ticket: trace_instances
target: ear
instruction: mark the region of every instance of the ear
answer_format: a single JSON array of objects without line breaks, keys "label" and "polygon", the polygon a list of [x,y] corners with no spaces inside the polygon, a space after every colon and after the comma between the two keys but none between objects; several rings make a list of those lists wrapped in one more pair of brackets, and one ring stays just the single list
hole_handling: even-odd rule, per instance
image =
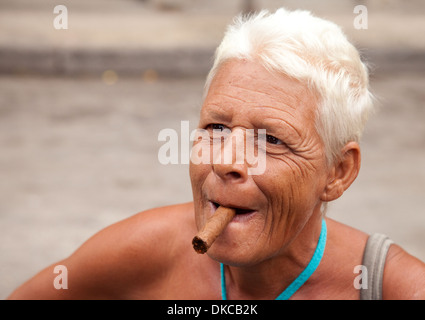
[{"label": "ear", "polygon": [[323,193],[321,196],[321,200],[326,202],[335,200],[341,196],[349,187],[353,182],[356,178],[359,172],[361,163],[361,156],[359,144],[356,142],[348,142],[341,151],[342,156],[340,160],[338,161],[332,166],[328,177],[327,184]]}]

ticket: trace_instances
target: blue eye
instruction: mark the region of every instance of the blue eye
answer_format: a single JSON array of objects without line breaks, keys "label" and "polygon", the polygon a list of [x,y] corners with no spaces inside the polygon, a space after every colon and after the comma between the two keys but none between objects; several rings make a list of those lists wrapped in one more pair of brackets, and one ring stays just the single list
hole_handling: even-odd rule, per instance
[{"label": "blue eye", "polygon": [[283,144],[281,140],[275,137],[270,135],[266,135],[266,139],[268,143],[277,145],[279,144]]}]

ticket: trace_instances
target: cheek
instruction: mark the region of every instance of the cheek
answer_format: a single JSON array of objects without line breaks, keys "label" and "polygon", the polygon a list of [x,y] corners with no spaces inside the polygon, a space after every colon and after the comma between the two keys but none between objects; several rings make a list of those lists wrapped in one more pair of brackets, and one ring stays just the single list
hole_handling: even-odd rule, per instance
[{"label": "cheek", "polygon": [[267,169],[265,174],[257,178],[257,183],[269,200],[273,206],[278,206],[284,203],[287,205],[299,194],[305,183],[305,177],[300,167],[287,159],[282,160],[280,159],[270,159],[267,164]]},{"label": "cheek", "polygon": [[195,222],[199,230],[205,222],[205,218],[203,214],[203,198],[202,187],[210,170],[208,165],[198,164],[193,164],[191,161],[189,165],[189,170],[192,189],[193,198],[195,213]]},{"label": "cheek", "polygon": [[198,200],[199,201],[202,197],[202,187],[204,183],[212,169],[210,164],[195,164],[191,162],[190,161],[189,167],[189,171],[192,189],[193,196],[196,206]]},{"label": "cheek", "polygon": [[293,196],[314,197],[318,196],[319,189],[323,188],[323,182],[326,181],[326,174],[324,166],[324,162],[321,158],[309,159],[305,159],[302,157],[292,155],[272,162],[270,166],[274,172],[273,173],[282,184],[281,188],[287,192],[291,192]]},{"label": "cheek", "polygon": [[294,225],[300,219],[304,219],[310,215],[317,205],[323,186],[323,177],[318,169],[310,163],[306,164],[301,161],[296,162],[294,159],[285,158],[287,159],[273,159],[268,162],[266,174],[257,178],[258,185],[268,200],[268,208],[267,223],[272,231],[281,232],[283,228],[288,228]]}]

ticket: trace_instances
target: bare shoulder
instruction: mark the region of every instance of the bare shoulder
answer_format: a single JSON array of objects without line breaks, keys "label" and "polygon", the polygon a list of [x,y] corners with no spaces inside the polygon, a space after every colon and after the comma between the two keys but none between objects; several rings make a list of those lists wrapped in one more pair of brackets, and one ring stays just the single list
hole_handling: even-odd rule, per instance
[{"label": "bare shoulder", "polygon": [[389,248],[384,271],[383,286],[383,299],[396,300],[425,300],[425,263],[408,253],[398,245],[394,244]]},{"label": "bare shoulder", "polygon": [[327,218],[328,232],[329,254],[333,255],[338,256],[342,259],[346,259],[348,260],[343,262],[345,263],[349,261],[353,264],[360,264],[362,260],[363,256],[364,249],[368,238],[368,234],[362,231],[342,223],[329,218]]},{"label": "bare shoulder", "polygon": [[[369,235],[361,231],[331,219],[327,219],[328,227],[328,238],[327,253],[323,260],[329,262],[327,271],[332,273],[332,279],[335,281],[328,287],[331,288],[336,282],[338,287],[329,291],[344,293],[337,298],[346,299],[358,299],[360,296],[360,292],[353,284],[357,281],[356,278],[360,273],[356,271],[355,267],[363,264],[363,257],[364,251]],[[383,285],[383,299],[395,300],[400,299],[404,300],[415,299],[425,300],[425,263],[408,253],[398,245],[392,244],[388,251],[384,272]],[[335,296],[330,296],[327,298],[332,298]]]},{"label": "bare shoulder", "polygon": [[[177,247],[180,242],[175,240],[195,227],[194,220],[193,207],[191,203],[187,203],[156,208],[144,211],[136,214],[126,219],[112,225],[99,232],[90,239],[78,250],[70,257],[80,260],[91,261],[95,264],[103,263],[106,269],[113,267],[129,273],[133,270],[138,271],[142,270],[146,273],[157,270],[158,264],[169,265],[169,260],[174,258],[173,254],[178,254],[179,251]],[[95,259],[94,257],[101,258],[101,260]]]},{"label": "bare shoulder", "polygon": [[[179,253],[182,241],[178,239],[186,234],[193,234],[195,229],[193,207],[192,203],[188,203],[152,209],[141,212],[101,230],[89,239],[69,257],[45,269],[24,284],[13,293],[10,298],[35,299],[75,299],[110,299],[131,298],[134,291],[152,286],[160,274],[166,273],[168,268],[172,268],[173,262]],[[56,290],[53,285],[54,276],[53,269],[58,264],[65,266],[68,271],[68,290]]]},{"label": "bare shoulder", "polygon": [[327,238],[325,251],[321,263],[313,275],[311,281],[316,277],[316,281],[309,282],[316,285],[306,292],[310,294],[301,297],[304,299],[358,300],[360,296],[360,292],[355,285],[356,277],[358,275],[356,267],[362,264],[363,253],[368,238],[367,234],[355,228],[334,220],[330,218],[326,218],[327,228]]}]

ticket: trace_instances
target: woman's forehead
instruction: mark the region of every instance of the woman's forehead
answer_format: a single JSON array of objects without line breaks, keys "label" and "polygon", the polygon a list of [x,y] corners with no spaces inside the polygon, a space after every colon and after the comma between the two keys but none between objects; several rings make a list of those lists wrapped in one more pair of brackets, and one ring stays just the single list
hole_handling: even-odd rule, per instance
[{"label": "woman's forehead", "polygon": [[210,87],[203,106],[203,111],[210,111],[214,110],[221,113],[228,111],[236,111],[233,109],[248,111],[253,111],[259,108],[262,112],[275,114],[277,112],[281,111],[299,116],[303,114],[309,118],[314,113],[317,106],[317,98],[308,87],[299,81],[285,75],[270,72],[257,62],[250,62],[243,60],[231,60],[226,62],[221,66],[213,80]]}]

